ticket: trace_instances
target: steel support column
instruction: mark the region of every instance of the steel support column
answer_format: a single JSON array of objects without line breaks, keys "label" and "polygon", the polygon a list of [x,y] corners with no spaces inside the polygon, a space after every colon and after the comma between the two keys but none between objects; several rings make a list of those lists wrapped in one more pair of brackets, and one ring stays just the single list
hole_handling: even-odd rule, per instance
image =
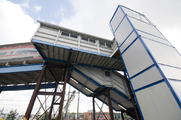
[{"label": "steel support column", "polygon": [[122,111],[121,114],[122,120],[124,120],[124,116]]},{"label": "steel support column", "polygon": [[35,88],[32,96],[27,109],[24,117],[23,120],[29,120],[30,115],[35,101],[36,99],[37,93],[39,90],[41,83],[42,79],[46,69],[46,65],[44,65],[42,70],[40,74]]},{"label": "steel support column", "polygon": [[92,101],[93,103],[93,120],[95,120],[95,97],[94,96]]},{"label": "steel support column", "polygon": [[114,120],[113,113],[112,105],[111,101],[110,92],[109,94],[109,89],[107,89],[107,96],[108,100],[109,110],[111,120]]},{"label": "steel support column", "polygon": [[59,110],[58,119],[56,120],[61,120],[62,116],[62,111],[64,99],[65,94],[66,84],[68,80],[68,75],[69,69],[71,58],[72,53],[72,49],[70,49],[69,52],[67,63],[66,69],[65,70],[64,83],[63,87],[62,96],[60,103]]},{"label": "steel support column", "polygon": [[[55,95],[53,95],[52,101],[49,114],[49,120],[51,120],[52,110],[53,110],[53,106],[55,99]],[[55,88],[54,93],[56,93],[58,85],[58,83]]]},{"label": "steel support column", "polygon": [[141,117],[137,106],[136,102],[134,98],[134,95],[133,95],[129,81],[125,72],[124,71],[124,75],[127,86],[129,92],[132,102],[133,106],[136,116],[136,120],[141,120]]}]

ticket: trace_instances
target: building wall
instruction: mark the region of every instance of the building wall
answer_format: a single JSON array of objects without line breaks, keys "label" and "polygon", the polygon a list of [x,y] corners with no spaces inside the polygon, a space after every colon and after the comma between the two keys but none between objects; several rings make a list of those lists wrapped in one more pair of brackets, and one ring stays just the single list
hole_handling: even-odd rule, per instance
[{"label": "building wall", "polygon": [[[107,117],[108,120],[109,120],[109,113],[108,112],[98,113],[100,112],[96,112],[95,115],[96,120],[106,120]],[[93,118],[93,112],[85,112],[84,115],[84,119],[87,120],[92,120]],[[104,113],[106,117],[106,119],[103,114]]]}]

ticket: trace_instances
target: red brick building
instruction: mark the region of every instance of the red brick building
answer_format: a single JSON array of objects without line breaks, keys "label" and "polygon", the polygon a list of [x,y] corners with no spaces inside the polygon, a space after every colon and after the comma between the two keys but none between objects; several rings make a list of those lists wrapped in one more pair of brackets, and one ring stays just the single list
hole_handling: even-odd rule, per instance
[{"label": "red brick building", "polygon": [[[107,117],[107,120],[110,120],[109,113],[110,112],[105,112],[101,113],[99,112],[95,112],[95,116],[96,120],[106,120]],[[84,120],[93,120],[93,111],[87,111],[89,112],[85,112],[84,115]],[[105,117],[106,117],[106,118],[105,119]]]}]

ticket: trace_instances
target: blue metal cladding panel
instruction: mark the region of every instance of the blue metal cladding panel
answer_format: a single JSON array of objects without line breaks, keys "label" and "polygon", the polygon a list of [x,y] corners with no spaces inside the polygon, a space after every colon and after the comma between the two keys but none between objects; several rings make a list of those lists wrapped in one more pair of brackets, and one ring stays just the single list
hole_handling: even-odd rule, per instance
[{"label": "blue metal cladding panel", "polygon": [[[110,26],[112,27],[112,31],[117,43],[118,48],[122,57],[125,68],[139,109],[142,117],[141,119],[152,120],[155,115],[151,114],[153,109],[157,115],[156,114],[158,120],[165,119],[169,120],[170,116],[176,119],[181,117],[178,111],[180,111],[179,106],[181,109],[180,95],[178,95],[180,90],[179,88],[180,84],[176,84],[172,81],[168,80],[168,78],[173,79],[181,80],[181,75],[179,74],[181,71],[181,56],[170,43],[156,27],[142,14],[128,8],[119,5],[114,14],[110,22]],[[145,93],[151,101],[147,100],[143,97]],[[172,109],[171,112],[165,111],[165,109],[170,107]],[[164,94],[166,98],[163,101],[160,95]],[[177,106],[175,109],[170,105]],[[122,11],[121,16],[116,14],[120,14],[120,11]],[[124,18],[122,15],[124,13]],[[165,104],[170,103],[171,104]],[[156,108],[159,107],[159,109]]]},{"label": "blue metal cladding panel", "polygon": [[[36,84],[34,85],[30,85],[26,86],[28,85],[24,85],[10,86],[4,86],[0,87],[0,92],[4,91],[8,91],[21,90],[33,90],[35,88]],[[45,88],[43,89],[48,88],[55,88],[56,87],[56,83],[52,83],[48,84],[42,84],[41,83],[40,88]]]},{"label": "blue metal cladding panel", "polygon": [[0,74],[12,73],[23,72],[39,71],[41,71],[42,70],[43,64],[33,64],[31,65],[24,65],[12,66],[4,67],[0,67]]}]

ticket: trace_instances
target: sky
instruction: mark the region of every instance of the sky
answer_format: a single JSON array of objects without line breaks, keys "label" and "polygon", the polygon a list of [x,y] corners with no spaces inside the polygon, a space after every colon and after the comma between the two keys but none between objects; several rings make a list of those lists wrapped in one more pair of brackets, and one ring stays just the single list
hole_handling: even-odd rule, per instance
[{"label": "sky", "polygon": [[[155,25],[181,54],[181,17],[180,13],[181,9],[181,0],[117,0],[50,0],[0,0],[0,45],[8,44],[25,42],[29,42],[33,34],[36,30],[39,24],[37,20],[43,21],[78,31],[105,38],[112,40],[113,36],[111,31],[109,27],[109,22],[114,12],[119,4],[127,7],[144,14]],[[10,92],[2,92],[0,95],[0,110],[5,107],[5,112],[9,112],[9,110],[13,109],[17,109],[20,114],[24,114],[30,98],[33,91],[23,91],[17,92],[18,91]],[[92,103],[91,98],[87,98],[81,94],[80,97],[81,101],[79,110],[82,112],[92,109]],[[77,106],[77,95],[69,110],[75,112],[77,108]],[[72,87],[70,91],[74,90]]]}]

